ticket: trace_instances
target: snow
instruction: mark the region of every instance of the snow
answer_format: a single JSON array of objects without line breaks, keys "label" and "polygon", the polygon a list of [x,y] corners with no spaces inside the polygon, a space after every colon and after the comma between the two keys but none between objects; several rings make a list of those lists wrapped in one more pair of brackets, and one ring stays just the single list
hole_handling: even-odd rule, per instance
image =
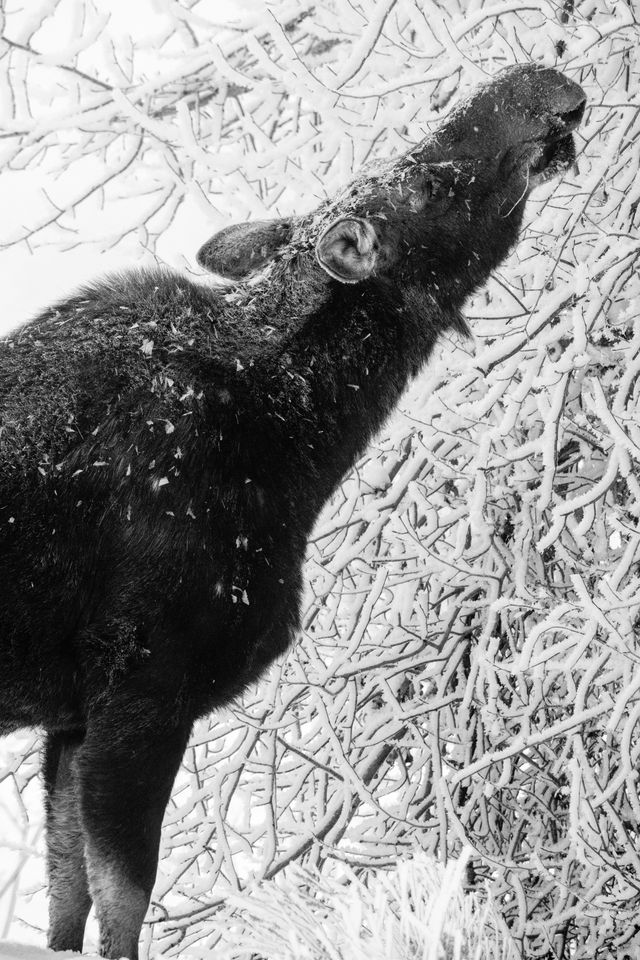
[{"label": "snow", "polygon": [[97,954],[81,954],[71,951],[53,951],[39,947],[22,944],[10,941],[0,941],[0,960],[48,960],[71,960],[80,956],[90,958],[97,957]]},{"label": "snow", "polygon": [[[516,58],[555,64],[585,85],[590,105],[578,140],[580,173],[542,188],[527,206],[525,233],[516,251],[468,307],[475,342],[447,340],[323,516],[309,546],[303,636],[288,658],[239,704],[198,725],[166,817],[161,867],[142,950],[177,956],[218,951],[219,925],[237,918],[232,898],[259,876],[284,877],[302,849],[317,865],[393,863],[399,851],[418,845],[438,856],[470,840],[494,901],[509,903],[516,926],[558,944],[568,923],[576,933],[571,949],[610,954],[640,907],[630,879],[639,875],[634,839],[640,818],[634,769],[639,755],[636,626],[640,615],[640,351],[637,193],[640,77],[628,53],[639,44],[630,5],[594,0],[563,24],[547,1],[421,5],[405,0],[348,4],[201,0],[191,8],[165,0],[105,3],[6,0],[6,36],[43,53],[32,61],[16,51],[0,60],[0,109],[4,134],[23,129],[25,136],[0,138],[3,331],[98,273],[158,261],[193,272],[195,251],[208,236],[228,223],[310,209],[372,156],[389,156],[423,136],[459,93]],[[37,742],[29,733],[0,742],[0,937],[0,958],[35,958],[48,952],[15,940],[45,942],[46,906]],[[113,96],[55,64],[72,66],[117,88]],[[293,30],[284,25],[314,8]]]}]

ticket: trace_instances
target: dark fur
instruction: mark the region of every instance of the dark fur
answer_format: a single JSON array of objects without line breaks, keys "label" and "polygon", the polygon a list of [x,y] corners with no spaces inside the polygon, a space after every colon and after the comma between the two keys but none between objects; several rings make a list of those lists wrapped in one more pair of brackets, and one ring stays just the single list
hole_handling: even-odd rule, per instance
[{"label": "dark fur", "polygon": [[[200,253],[201,263],[237,277],[266,265],[264,276],[226,292],[159,270],[107,277],[54,307],[0,342],[0,731],[38,725],[47,731],[46,771],[52,903],[50,945],[79,950],[89,901],[84,863],[101,926],[101,950],[106,956],[136,955],[138,934],[155,876],[160,824],[193,721],[236,695],[288,646],[298,627],[298,609],[305,544],[318,512],[397,402],[409,379],[422,369],[440,333],[465,329],[459,307],[504,257],[518,235],[535,141],[549,132],[552,111],[560,112],[578,91],[554,72],[514,72],[520,106],[497,121],[492,108],[498,94],[508,106],[504,73],[414,153],[359,177],[351,190],[306,218],[252,228],[247,252],[234,232],[226,261],[223,241],[209,242]],[[363,218],[376,227],[376,271],[362,283],[344,284],[328,276],[313,253],[320,234],[340,217]],[[547,120],[522,116],[542,77],[546,84]],[[473,127],[485,122],[485,138],[478,139]]]}]

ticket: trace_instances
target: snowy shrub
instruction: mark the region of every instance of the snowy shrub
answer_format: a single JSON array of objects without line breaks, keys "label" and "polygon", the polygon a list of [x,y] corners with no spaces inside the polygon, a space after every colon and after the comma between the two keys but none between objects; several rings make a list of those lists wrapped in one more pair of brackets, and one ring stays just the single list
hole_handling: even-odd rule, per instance
[{"label": "snowy shrub", "polygon": [[400,861],[392,871],[368,871],[361,875],[349,869],[339,880],[328,871],[320,874],[296,866],[272,881],[255,885],[246,892],[228,897],[227,905],[237,908],[232,919],[223,914],[215,919],[221,938],[214,954],[221,960],[250,960],[257,955],[287,960],[461,960],[516,960],[517,953],[502,942],[498,923],[489,907],[472,894],[461,895],[460,884],[467,857],[451,862],[444,870],[429,856],[420,853],[413,859]]},{"label": "snowy shrub", "polygon": [[[369,868],[394,868],[399,858],[420,850],[441,859],[470,846],[464,886],[490,896],[508,945],[530,957],[636,957],[640,948],[639,752],[640,483],[639,76],[635,53],[640,37],[635,0],[530,0],[377,0],[237,3],[224,15],[214,1],[141,3],[142,28],[85,0],[5,0],[0,85],[2,116],[0,196],[30,191],[30,213],[3,224],[1,242],[12,249],[49,244],[68,250],[82,241],[98,250],[133,240],[160,256],[173,235],[188,263],[205,237],[228,222],[308,210],[373,155],[388,156],[417,141],[457,95],[506,64],[531,60],[557,66],[583,85],[590,102],[578,142],[580,170],[538,192],[528,205],[524,238],[495,278],[467,307],[475,342],[445,342],[374,446],[325,511],[309,546],[304,634],[294,650],[235,709],[222,712],[196,729],[165,821],[164,854],[149,923],[157,950],[169,956],[206,954],[220,939],[219,922],[249,912],[252,924],[291,896],[293,930],[308,932],[315,907],[310,892],[291,893],[288,867],[300,864],[317,875],[317,911],[322,915],[324,884],[366,885]],[[3,916],[34,917],[23,890],[42,887],[42,870],[32,851],[38,832],[32,737],[22,737],[0,783]],[[242,892],[256,880],[274,879],[278,893],[259,893],[252,908]]]}]

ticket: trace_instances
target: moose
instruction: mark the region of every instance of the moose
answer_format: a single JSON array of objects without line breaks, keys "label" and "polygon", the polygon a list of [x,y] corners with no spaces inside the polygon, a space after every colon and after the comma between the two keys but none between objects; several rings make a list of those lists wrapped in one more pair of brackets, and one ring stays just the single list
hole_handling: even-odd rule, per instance
[{"label": "moose", "polygon": [[31,726],[45,731],[44,770],[50,915],[48,943],[55,950],[81,950],[87,914],[95,905],[102,957],[137,959],[138,940],[156,875],[162,818],[194,721],[233,699],[288,647],[298,630],[303,558],[317,514],[394,407],[410,379],[422,371],[441,333],[468,330],[460,308],[505,257],[517,239],[527,196],[535,186],[565,172],[576,160],[573,133],[583,117],[586,96],[579,85],[551,68],[528,64],[503,69],[460,102],[425,140],[405,154],[364,169],[344,191],[309,214],[227,227],[203,245],[196,258],[202,267],[227,279],[227,285],[155,268],[108,276],[84,287],[0,341],[0,734]]}]

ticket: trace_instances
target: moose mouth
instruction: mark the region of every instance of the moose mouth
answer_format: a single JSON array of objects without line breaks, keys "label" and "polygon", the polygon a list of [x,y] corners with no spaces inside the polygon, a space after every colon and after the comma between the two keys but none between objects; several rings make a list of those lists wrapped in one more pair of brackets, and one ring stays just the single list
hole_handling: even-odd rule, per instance
[{"label": "moose mouth", "polygon": [[586,101],[584,100],[574,109],[554,116],[551,122],[551,130],[545,139],[538,144],[538,149],[530,166],[530,175],[534,184],[540,183],[560,175],[576,162],[576,150],[572,131],[578,127],[584,114]]},{"label": "moose mouth", "polygon": [[559,139],[547,140],[543,142],[534,162],[530,165],[530,175],[538,182],[545,181],[561,174],[569,168],[576,161],[576,150],[573,136],[569,134]]}]

